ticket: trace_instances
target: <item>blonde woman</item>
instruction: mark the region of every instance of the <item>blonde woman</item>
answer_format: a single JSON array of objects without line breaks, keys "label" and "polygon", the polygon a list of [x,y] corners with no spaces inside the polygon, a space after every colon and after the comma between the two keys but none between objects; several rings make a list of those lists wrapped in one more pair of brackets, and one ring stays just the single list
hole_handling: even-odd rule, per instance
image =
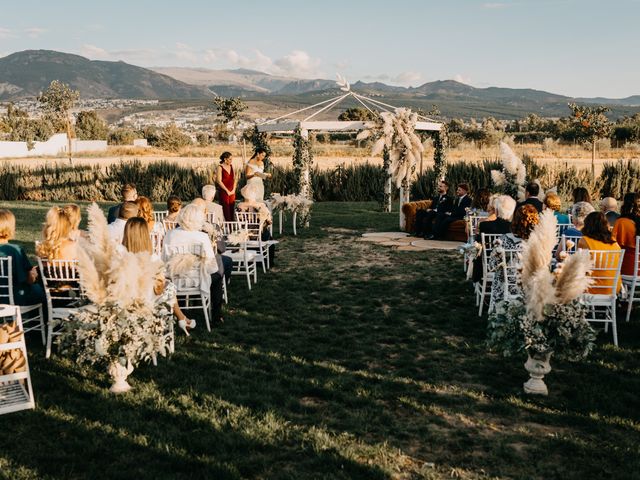
[{"label": "blonde woman", "polygon": [[37,268],[32,266],[27,255],[21,247],[17,245],[9,243],[15,236],[15,217],[11,211],[4,209],[0,209],[0,257],[12,257],[12,279],[14,295],[14,301],[16,305],[25,306],[39,304],[45,301],[44,291],[41,286],[35,283],[38,277]]},{"label": "blonde woman", "polygon": [[149,231],[149,233],[160,233],[162,228],[160,224],[156,224],[153,213],[154,213],[153,205],[149,198],[143,196],[139,196],[136,201],[136,203],[138,206],[138,216],[142,218],[146,221]]},{"label": "blonde woman", "polygon": [[72,240],[76,241],[84,234],[79,228],[81,221],[81,210],[79,206],[75,204],[68,204],[63,207],[63,211],[69,220],[71,227],[71,231],[69,236]]},{"label": "blonde woman", "polygon": [[72,223],[62,207],[53,207],[47,212],[42,232],[42,238],[35,251],[39,257],[49,260],[77,260],[76,243],[71,237],[72,231]]},{"label": "blonde woman", "polygon": [[[134,217],[127,220],[124,230],[122,246],[132,253],[146,252],[152,254],[152,257],[156,257],[153,251],[149,233],[149,227],[145,219],[141,217]],[[189,335],[188,329],[195,328],[196,324],[195,320],[191,320],[186,317],[179,307],[176,298],[176,290],[174,285],[166,280],[164,275],[160,275],[156,280],[153,293],[155,294],[159,303],[166,302],[172,305],[174,315],[178,320],[178,326],[184,331],[187,336]]]}]

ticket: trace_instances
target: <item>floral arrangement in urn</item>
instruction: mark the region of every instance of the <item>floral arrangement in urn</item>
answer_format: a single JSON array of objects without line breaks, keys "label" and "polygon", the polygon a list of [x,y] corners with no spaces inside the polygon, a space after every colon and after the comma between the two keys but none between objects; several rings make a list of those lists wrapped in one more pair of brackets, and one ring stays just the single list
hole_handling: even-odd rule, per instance
[{"label": "floral arrangement in urn", "polygon": [[524,187],[526,180],[526,167],[520,158],[516,155],[508,144],[500,142],[500,159],[502,166],[502,170],[491,170],[491,179],[497,191],[511,196],[515,199],[524,200]]},{"label": "floral arrangement in urn", "polygon": [[110,373],[116,381],[111,391],[125,391],[130,388],[125,378],[140,361],[155,361],[158,354],[165,356],[170,350],[173,318],[171,302],[175,296],[175,289],[167,288],[162,296],[156,298],[152,290],[157,278],[164,277],[164,265],[160,260],[145,252],[133,254],[116,246],[109,236],[105,215],[95,203],[88,208],[89,228],[88,238],[80,237],[78,249],[78,268],[83,292],[91,303],[77,309],[64,324],[59,341],[64,352],[74,355],[78,363],[108,363]]},{"label": "floral arrangement in urn", "polygon": [[571,360],[578,360],[586,357],[593,348],[596,335],[594,330],[585,319],[586,310],[580,298],[590,285],[591,260],[587,251],[580,251],[565,257],[553,273],[549,267],[556,240],[556,217],[549,209],[541,215],[539,223],[523,246],[521,257],[521,280],[522,295],[514,299],[498,302],[495,311],[489,316],[488,343],[490,348],[507,356],[528,353],[529,359],[525,365],[532,378],[524,385],[527,393],[547,394],[547,388],[541,378],[550,371],[549,361],[551,354]]}]

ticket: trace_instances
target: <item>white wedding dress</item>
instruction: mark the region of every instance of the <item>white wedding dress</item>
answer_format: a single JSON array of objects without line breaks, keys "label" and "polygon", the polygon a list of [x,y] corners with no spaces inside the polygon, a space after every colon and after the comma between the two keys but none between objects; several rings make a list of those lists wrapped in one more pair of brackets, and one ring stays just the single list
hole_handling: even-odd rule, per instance
[{"label": "white wedding dress", "polygon": [[255,189],[256,195],[256,201],[264,202],[264,185],[262,177],[255,174],[258,173],[261,175],[264,173],[264,168],[247,162],[247,166],[253,171],[254,175],[247,180],[246,184],[251,186]]}]

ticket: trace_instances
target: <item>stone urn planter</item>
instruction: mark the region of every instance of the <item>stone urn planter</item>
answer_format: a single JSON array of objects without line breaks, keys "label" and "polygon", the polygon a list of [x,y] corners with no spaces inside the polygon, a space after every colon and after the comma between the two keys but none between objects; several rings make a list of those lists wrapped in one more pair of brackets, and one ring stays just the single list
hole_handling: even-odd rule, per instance
[{"label": "stone urn planter", "polygon": [[128,392],[132,387],[127,383],[127,378],[133,371],[134,367],[126,359],[122,358],[109,364],[108,372],[112,379],[113,383],[109,390],[111,393],[123,393]]},{"label": "stone urn planter", "polygon": [[543,354],[528,355],[528,359],[524,365],[530,377],[529,379],[523,386],[525,393],[539,395],[548,395],[548,388],[543,380],[544,376],[551,371],[550,359],[553,352],[547,352]]}]

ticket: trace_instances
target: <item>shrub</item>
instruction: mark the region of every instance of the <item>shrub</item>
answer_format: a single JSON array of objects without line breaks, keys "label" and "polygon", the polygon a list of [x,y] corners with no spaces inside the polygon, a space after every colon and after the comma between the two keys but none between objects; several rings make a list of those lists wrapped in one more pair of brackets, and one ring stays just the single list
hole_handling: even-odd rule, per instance
[{"label": "shrub", "polygon": [[157,146],[162,149],[175,152],[182,148],[192,144],[191,138],[180,130],[176,125],[172,123],[163,128],[160,132],[158,139]]}]

